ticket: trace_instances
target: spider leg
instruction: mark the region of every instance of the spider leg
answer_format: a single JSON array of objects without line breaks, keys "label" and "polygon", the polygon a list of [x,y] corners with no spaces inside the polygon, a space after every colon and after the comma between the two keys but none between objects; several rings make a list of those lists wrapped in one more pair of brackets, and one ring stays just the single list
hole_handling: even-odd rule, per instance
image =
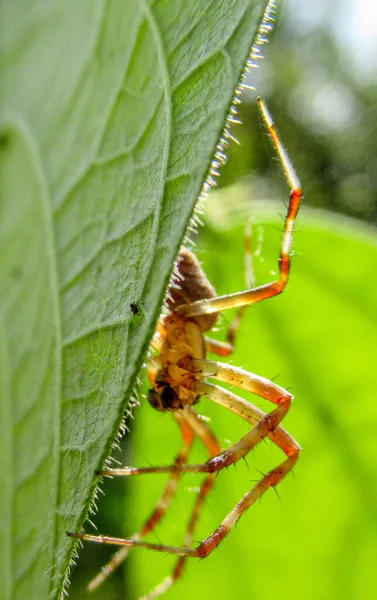
[{"label": "spider leg", "polygon": [[[213,551],[229,532],[245,511],[270,487],[275,487],[295,465],[299,457],[300,447],[297,443],[279,424],[289,409],[293,396],[272,382],[242,370],[208,361],[201,361],[198,365],[202,370],[207,367],[212,369],[211,373],[214,377],[214,369],[217,368],[216,377],[229,379],[239,387],[250,389],[262,397],[266,397],[276,404],[277,408],[267,415],[242,398],[217,386],[200,381],[195,382],[195,391],[228,408],[245,419],[256,423],[252,430],[230,448],[208,460],[204,465],[178,465],[179,472],[205,472],[214,473],[235,462],[252,450],[265,436],[269,436],[287,455],[286,460],[277,467],[268,472],[241,500],[225,518],[218,528],[195,549],[188,547],[177,547],[129,539],[116,538],[105,536],[88,536],[84,534],[76,534],[77,537],[103,543],[132,547],[141,547],[184,557],[205,557]],[[164,472],[170,472],[178,469],[173,465],[169,467],[160,467],[141,469],[118,469],[103,471],[103,474],[121,475]]]},{"label": "spider leg", "polygon": [[98,474],[112,476],[125,476],[156,473],[169,473],[178,471],[182,473],[216,473],[241,459],[247,454],[265,437],[269,437],[285,452],[287,447],[289,453],[296,443],[286,431],[279,426],[290,407],[292,395],[285,391],[285,396],[281,398],[276,409],[270,413],[266,414],[242,398],[217,386],[200,381],[196,381],[193,385],[195,391],[223,405],[253,423],[255,427],[231,447],[211,458],[206,463],[198,464],[172,465],[140,468],[128,467],[113,469],[103,469]]},{"label": "spider leg", "polygon": [[[247,421],[253,424],[257,423],[256,427],[260,425],[265,418],[273,417],[276,413],[277,409],[270,413],[266,414],[243,398],[219,386],[198,381],[195,388],[198,392],[235,413]],[[302,449],[295,439],[282,427],[279,425],[267,433],[267,437],[281,449],[288,457],[298,455]],[[291,400],[288,400],[288,402],[277,407],[285,406],[285,414],[288,412]],[[182,465],[183,472],[186,466]]]},{"label": "spider leg", "polygon": [[[234,349],[235,338],[247,307],[246,305],[240,307],[236,313],[227,331],[226,342],[217,341],[207,337],[205,337],[206,347],[209,352],[215,353],[223,357],[228,357],[233,353]],[[246,223],[245,238],[244,263],[245,263],[245,278],[246,286],[254,287],[255,281],[252,257],[252,237],[251,218]]]},{"label": "spider leg", "polygon": [[[245,230],[244,253],[244,258],[245,280],[246,287],[251,288],[255,288],[255,277],[252,256],[252,226],[251,219],[248,219]],[[243,317],[246,311],[247,305],[240,306],[230,325],[227,334],[227,342],[230,347],[232,353],[234,350],[235,339]]]},{"label": "spider leg", "polygon": [[198,359],[192,358],[191,361],[193,372],[201,377],[207,377],[222,381],[251,392],[274,403],[279,405],[289,399],[293,400],[293,396],[287,390],[268,379],[232,365],[217,362],[204,359]]},{"label": "spider leg", "polygon": [[[180,428],[184,444],[177,457],[174,465],[184,464],[187,459],[196,435],[201,439],[211,456],[216,455],[222,450],[211,430],[191,408],[182,415],[179,411],[174,416]],[[176,492],[181,473],[173,470],[156,506],[140,531],[132,535],[130,539],[135,541],[140,540],[154,529],[166,513]],[[131,548],[123,545],[104,566],[101,571],[88,585],[88,591],[94,591],[105,581],[126,558]],[[189,546],[205,498],[212,488],[215,481],[215,475],[209,475],[202,484],[188,526],[185,542]],[[141,600],[156,598],[167,590],[182,574],[186,558],[182,556],[177,562],[172,574]],[[102,536],[96,536],[84,534],[68,534],[72,537],[78,537],[83,540],[102,542]]]},{"label": "spider leg", "polygon": [[[95,542],[118,545],[129,547],[140,547],[165,553],[173,554],[187,558],[196,557],[203,558],[210,554],[220,543],[226,536],[242,515],[250,506],[257,501],[269,487],[275,487],[287,474],[294,466],[297,461],[298,453],[289,457],[280,465],[267,473],[241,500],[228,514],[217,529],[200,544],[197,548],[181,547],[176,547],[167,545],[150,543],[142,541],[104,536],[87,536],[83,539],[90,539]],[[76,537],[82,538],[82,534],[76,534]]]},{"label": "spider leg", "polygon": [[207,352],[211,352],[223,357],[227,357],[231,355],[233,351],[233,345],[227,342],[218,341],[205,336],[205,341]]},{"label": "spider leg", "polygon": [[223,357],[228,357],[232,354],[234,350],[234,346],[235,338],[241,323],[243,317],[247,307],[246,305],[239,307],[239,308],[230,325],[227,332],[227,341],[223,342],[209,338],[210,337],[205,336],[206,349],[210,352],[215,353]]},{"label": "spider leg", "polygon": [[[150,516],[146,521],[140,531],[132,535],[129,539],[139,540],[152,531],[161,520],[169,508],[177,489],[179,482],[180,472],[172,472],[168,481],[155,507]],[[122,546],[111,558],[102,568],[102,569],[89,583],[87,587],[88,591],[93,591],[99,587],[115,570],[126,558],[131,548]],[[183,440],[183,445],[177,456],[174,464],[178,465],[186,463],[196,435],[195,431],[185,419],[181,418],[176,418],[178,424],[180,428]],[[80,534],[80,539],[88,539],[87,534]],[[78,537],[74,534],[68,533],[71,537]],[[91,539],[98,536],[88,536]]]},{"label": "spider leg", "polygon": [[287,181],[291,191],[289,201],[288,211],[286,216],[279,261],[279,279],[271,283],[241,292],[204,300],[200,300],[188,305],[181,305],[176,310],[180,315],[189,317],[218,312],[228,308],[241,307],[261,301],[282,293],[288,281],[290,268],[290,254],[292,243],[294,224],[300,206],[302,195],[301,184],[285,149],[278,136],[272,117],[263,101],[259,97],[258,102],[262,117],[265,122],[279,158]]},{"label": "spider leg", "polygon": [[[195,411],[188,409],[182,414],[178,412],[174,414],[182,433],[184,444],[174,464],[182,464],[187,458],[196,435],[200,438],[211,456],[217,455],[221,450],[217,440],[211,430],[205,422],[201,420]],[[167,511],[175,493],[180,475],[179,470],[171,473],[170,478],[154,510],[142,529],[129,538],[133,543],[139,541],[146,535],[151,532]],[[185,542],[187,546],[191,543],[194,530],[205,498],[211,490],[215,482],[215,474],[209,474],[201,486],[200,491],[196,500],[186,533]],[[120,549],[116,552],[110,561],[104,566],[102,571],[89,583],[88,590],[93,591],[124,561],[133,546],[122,544]],[[187,557],[182,555],[178,560],[171,575],[167,577],[147,595],[139,600],[151,600],[165,593],[182,574]],[[100,543],[110,543],[111,538],[99,535],[77,534],[69,533],[68,535],[84,540]]]},{"label": "spider leg", "polygon": [[[232,365],[205,360],[192,359],[192,366],[195,372],[199,373],[201,377],[210,377],[251,392],[276,404],[280,404],[287,399],[293,400],[293,396],[286,390],[272,381]],[[254,425],[264,417],[265,413],[244,399],[221,387],[198,380],[196,384],[197,391],[229,409]],[[269,438],[288,455],[292,451],[301,451],[300,447],[296,440],[280,426],[268,434]]]},{"label": "spider leg", "polygon": [[[206,447],[211,457],[214,457],[221,452],[221,448],[210,427],[203,421],[202,421],[194,410],[190,409],[187,414],[186,418],[190,425]],[[205,479],[201,486],[189,523],[184,543],[187,547],[191,544],[194,531],[203,505],[206,497],[212,489],[216,479],[216,474],[210,474]],[[173,574],[174,580],[181,576],[186,561],[186,557],[180,557],[177,562]]]},{"label": "spider leg", "polygon": [[[218,442],[209,426],[205,423],[193,409],[189,409],[185,414],[185,418],[197,435],[202,441],[211,456],[215,456],[222,451]],[[184,542],[185,546],[189,547],[192,541],[193,534],[203,505],[206,497],[212,489],[216,479],[216,474],[210,474],[205,479],[200,488],[189,522]],[[185,564],[187,560],[187,556],[181,556],[178,559],[171,575],[167,576],[163,581],[147,594],[138,600],[153,600],[166,592],[182,575]],[[121,550],[128,550],[128,548],[121,548]]]}]

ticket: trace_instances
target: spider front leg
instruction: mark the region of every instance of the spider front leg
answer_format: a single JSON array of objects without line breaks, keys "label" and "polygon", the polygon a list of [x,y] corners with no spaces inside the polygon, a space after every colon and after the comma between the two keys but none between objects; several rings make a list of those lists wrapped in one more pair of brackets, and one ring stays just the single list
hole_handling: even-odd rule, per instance
[{"label": "spider front leg", "polygon": [[269,134],[273,142],[284,171],[285,176],[290,188],[290,194],[288,211],[286,216],[279,261],[279,279],[271,283],[252,289],[228,295],[197,301],[187,305],[182,305],[177,308],[177,312],[183,316],[190,317],[218,312],[227,308],[242,307],[273,297],[283,292],[288,281],[290,268],[290,254],[295,220],[299,209],[302,197],[302,191],[300,182],[287,153],[279,138],[272,118],[264,102],[258,97],[259,106],[263,119],[267,126]]}]

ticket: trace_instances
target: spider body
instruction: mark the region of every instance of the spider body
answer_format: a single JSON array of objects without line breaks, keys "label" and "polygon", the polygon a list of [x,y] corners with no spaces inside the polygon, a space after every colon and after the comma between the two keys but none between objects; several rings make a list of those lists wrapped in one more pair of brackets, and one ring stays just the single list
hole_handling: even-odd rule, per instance
[{"label": "spider body", "polygon": [[176,309],[184,304],[189,305],[198,300],[216,298],[216,292],[206,277],[197,258],[188,248],[182,246],[177,262],[178,276],[180,283],[179,288],[172,288],[168,302],[170,314],[159,322],[157,332],[153,343],[160,353],[150,361],[148,372],[150,381],[153,387],[148,393],[148,400],[153,407],[160,411],[169,410],[173,411],[182,409],[187,405],[193,405],[199,400],[199,394],[194,391],[194,386],[196,377],[193,371],[192,358],[205,359],[207,353],[204,333],[212,328],[217,318],[217,313],[192,317],[181,316]]},{"label": "spider body", "polygon": [[[203,558],[212,552],[228,534],[239,519],[269,488],[278,485],[296,464],[301,450],[299,445],[280,424],[290,409],[293,397],[291,393],[268,379],[232,365],[207,359],[207,351],[226,357],[231,354],[236,334],[246,306],[276,296],[284,291],[289,277],[291,248],[294,224],[299,208],[302,194],[300,183],[288,156],[278,136],[271,116],[262,100],[258,99],[260,109],[284,171],[290,190],[289,201],[279,257],[279,275],[276,281],[232,294],[217,296],[194,254],[184,247],[180,250],[177,266],[178,283],[170,286],[168,297],[169,314],[159,320],[152,344],[156,351],[149,364],[148,374],[151,385],[148,395],[149,403],[157,410],[171,412],[180,429],[182,440],[182,446],[173,464],[143,468],[129,467],[100,470],[99,475],[118,476],[133,476],[146,474],[169,473],[169,479],[154,509],[140,530],[127,539],[81,533],[68,533],[74,537],[89,541],[116,545],[121,547],[98,576],[89,585],[90,590],[97,588],[121,563],[132,548],[141,547],[178,556],[173,573],[141,600],[152,600],[164,593],[181,575],[187,558]],[[205,498],[212,488],[218,473],[247,455],[266,437],[286,454],[283,462],[265,474],[261,478],[228,513],[218,527],[195,548],[191,547],[194,532]],[[142,539],[155,528],[171,504],[182,473],[206,473],[189,519],[183,545],[179,547],[149,542]],[[253,426],[240,440],[223,451],[214,434],[193,408],[201,395],[231,411]],[[238,311],[229,329],[226,342],[219,342],[204,335],[212,329],[220,311],[237,307]],[[250,392],[271,402],[275,406],[271,412],[265,413],[239,395],[207,380],[222,382]],[[210,458],[203,464],[189,464],[189,456],[195,437],[202,441]],[[246,237],[246,255],[250,254],[250,238]]]}]

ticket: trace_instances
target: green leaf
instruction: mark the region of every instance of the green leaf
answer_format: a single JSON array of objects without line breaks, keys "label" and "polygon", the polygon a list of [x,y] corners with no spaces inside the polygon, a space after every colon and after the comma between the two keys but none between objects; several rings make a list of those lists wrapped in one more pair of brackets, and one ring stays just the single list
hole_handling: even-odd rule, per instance
[{"label": "green leaf", "polygon": [[[66,530],[78,530],[85,519],[96,483],[94,472],[108,455],[149,342],[178,248],[204,181],[239,78],[260,22],[265,4],[259,0],[174,2],[130,0],[37,1],[26,5],[20,0],[2,1],[1,71],[2,117],[1,158],[2,184],[0,235],[2,258],[0,270],[1,328],[1,463],[4,482],[1,491],[1,596],[6,599],[59,597],[73,549],[73,541],[66,536]],[[142,314],[134,316],[130,304],[137,303]]]}]

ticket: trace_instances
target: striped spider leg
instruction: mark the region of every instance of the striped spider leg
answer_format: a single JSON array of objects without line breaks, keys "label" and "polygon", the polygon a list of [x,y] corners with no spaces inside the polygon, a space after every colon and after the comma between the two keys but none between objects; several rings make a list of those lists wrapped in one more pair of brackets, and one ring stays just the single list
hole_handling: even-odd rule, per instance
[{"label": "striped spider leg", "polygon": [[284,173],[291,191],[289,201],[288,210],[285,220],[285,224],[279,260],[279,279],[266,285],[240,292],[223,296],[199,300],[189,305],[182,304],[176,311],[181,315],[187,317],[212,314],[228,308],[241,307],[275,296],[283,292],[288,281],[290,268],[290,254],[295,220],[297,216],[302,197],[301,185],[286,151],[279,138],[271,115],[262,99],[258,97],[258,102],[261,113],[283,168]]},{"label": "striped spider leg", "polygon": [[[140,532],[127,539],[81,533],[69,533],[74,537],[84,540],[122,546],[107,567],[111,573],[131,548],[140,547],[180,556],[172,575],[144,598],[150,600],[164,593],[181,574],[186,559],[190,557],[205,557],[218,546],[246,510],[270,487],[276,486],[297,463],[301,447],[280,425],[290,407],[293,397],[289,392],[269,380],[239,368],[206,359],[207,349],[226,357],[231,353],[236,332],[246,306],[282,293],[287,283],[290,269],[290,255],[294,223],[299,209],[302,193],[298,178],[277,133],[271,116],[262,100],[258,99],[260,110],[281,162],[291,191],[280,252],[278,281],[225,296],[218,296],[192,252],[182,246],[178,260],[179,287],[171,286],[168,303],[171,313],[160,319],[154,341],[158,354],[150,360],[148,374],[152,386],[148,394],[148,401],[158,411],[172,411],[180,426],[184,443],[181,453],[173,465],[141,468],[102,469],[100,475],[123,476],[157,473],[170,473],[170,479],[156,508]],[[195,548],[191,547],[192,536],[204,497],[212,487],[215,474],[244,457],[266,436],[286,454],[285,460],[277,467],[265,474],[228,514],[216,530]],[[142,537],[151,530],[165,513],[177,487],[179,474],[186,473],[206,473],[208,477],[203,484],[190,520],[184,546],[178,547],[144,541]],[[217,442],[207,426],[202,423],[191,406],[197,403],[202,395],[230,410],[253,425],[252,429],[236,443],[224,451],[220,451]],[[220,343],[206,338],[205,334],[212,329],[220,311],[236,307],[240,308],[228,333],[227,343]],[[217,385],[207,382],[208,377],[251,392],[272,402],[276,407],[269,413],[265,413],[241,397]],[[186,464],[194,436],[200,437],[211,457],[204,464]],[[105,578],[106,573],[93,580],[100,582]]]},{"label": "striped spider leg", "polygon": [[[173,413],[181,432],[183,443],[182,447],[177,456],[174,465],[183,465],[187,460],[196,436],[202,441],[210,456],[215,456],[220,453],[221,449],[214,435],[209,427],[192,408],[187,406],[185,411],[178,411]],[[168,510],[176,492],[180,480],[181,472],[173,470],[165,487],[157,503],[150,516],[146,521],[140,531],[132,535],[130,539],[139,540],[151,532],[156,527]],[[190,545],[199,514],[206,496],[211,490],[215,481],[214,475],[208,475],[202,483],[189,521],[185,538],[185,544]],[[104,566],[101,571],[88,585],[88,591],[94,591],[105,581],[126,558],[131,548],[123,545]],[[186,561],[186,557],[179,557],[171,575],[165,578],[151,593],[144,596],[143,600],[155,598],[165,592],[181,575]],[[88,536],[92,538],[97,536]]]}]

